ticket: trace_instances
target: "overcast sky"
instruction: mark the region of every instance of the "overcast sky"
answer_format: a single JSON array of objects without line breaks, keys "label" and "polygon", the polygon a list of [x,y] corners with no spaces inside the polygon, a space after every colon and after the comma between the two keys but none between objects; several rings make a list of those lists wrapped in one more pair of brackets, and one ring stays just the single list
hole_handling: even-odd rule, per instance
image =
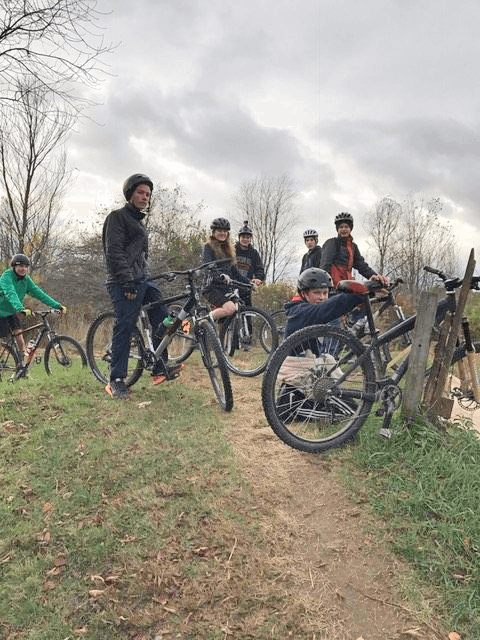
[{"label": "overcast sky", "polygon": [[81,122],[69,145],[69,157],[78,177],[66,203],[79,218],[119,197],[124,177],[142,171],[166,186],[183,185],[188,202],[206,202],[205,220],[232,212],[233,197],[242,182],[264,176],[290,175],[297,186],[299,223],[291,235],[300,253],[304,251],[301,234],[305,227],[317,228],[321,242],[334,234],[333,217],[346,209],[355,216],[355,238],[364,242],[363,214],[385,195],[401,201],[410,194],[442,199],[446,218],[452,221],[461,253],[474,246],[480,262],[480,71],[480,3],[476,0],[374,0],[337,2],[333,0],[135,0],[98,0],[98,8],[112,13],[102,18],[106,39],[120,44],[108,60],[111,74],[94,97],[101,105],[90,111],[91,120]]}]

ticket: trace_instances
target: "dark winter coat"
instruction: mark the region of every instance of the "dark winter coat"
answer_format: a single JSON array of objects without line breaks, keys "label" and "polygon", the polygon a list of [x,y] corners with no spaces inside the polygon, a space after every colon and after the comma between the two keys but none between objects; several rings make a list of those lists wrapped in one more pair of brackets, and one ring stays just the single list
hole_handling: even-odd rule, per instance
[{"label": "dark winter coat", "polygon": [[241,274],[249,280],[255,278],[264,281],[265,279],[265,272],[263,262],[257,250],[250,245],[245,249],[238,241],[235,245],[237,260],[237,268]]},{"label": "dark winter coat", "polygon": [[107,269],[107,283],[115,282],[121,285],[136,281],[145,281],[150,274],[148,263],[148,240],[147,231],[143,223],[144,213],[135,208],[132,204],[127,203],[123,208],[110,212],[104,223],[102,237]]},{"label": "dark winter coat", "polygon": [[287,317],[285,337],[287,337],[296,331],[305,327],[320,324],[326,324],[350,312],[352,309],[363,301],[361,296],[345,293],[340,293],[318,304],[312,304],[300,298],[285,304],[285,312]]},{"label": "dark winter coat", "polygon": [[[344,275],[341,279],[352,279],[351,270],[348,269],[349,261],[349,254],[347,246],[348,238],[344,239],[337,236],[329,239],[325,242],[322,248],[322,256],[320,268],[326,271],[332,275],[332,265],[336,265],[340,271],[344,271]],[[352,240],[352,268],[356,269],[362,276],[368,279],[376,273],[367,263],[360,253],[357,245]],[[334,286],[339,282],[334,280]]]},{"label": "dark winter coat", "polygon": [[313,249],[304,254],[302,261],[300,272],[301,274],[305,270],[309,268],[314,267],[319,268],[320,266],[322,254],[322,250],[320,246],[316,245]]},{"label": "dark winter coat", "polygon": [[[242,282],[249,283],[250,281],[242,275],[236,266],[231,263],[226,263],[221,265],[218,270],[218,274],[214,274],[211,282],[204,292],[207,297],[210,290],[214,288],[224,293],[228,293],[232,291],[232,286],[225,283],[220,274],[225,274],[229,276],[233,279]],[[203,262],[209,262],[221,259],[214,253],[212,248],[209,244],[205,244],[203,251]]]}]

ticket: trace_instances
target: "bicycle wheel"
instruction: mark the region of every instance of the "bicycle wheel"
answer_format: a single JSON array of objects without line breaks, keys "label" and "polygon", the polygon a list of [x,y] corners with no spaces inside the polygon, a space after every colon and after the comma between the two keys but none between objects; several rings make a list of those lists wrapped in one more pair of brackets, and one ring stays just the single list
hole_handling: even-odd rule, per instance
[{"label": "bicycle wheel", "polygon": [[[449,370],[449,374],[447,379],[448,391],[451,396],[457,399],[460,406],[464,409],[472,411],[480,407],[479,403],[475,399],[471,384],[472,381],[469,367],[467,361],[462,360],[467,357],[465,343],[455,349],[452,359],[452,364]],[[474,350],[473,358],[474,360],[474,367],[477,384],[478,386],[480,379],[480,342],[473,342]],[[463,363],[463,369],[464,373],[459,370]]]},{"label": "bicycle wheel", "polygon": [[223,351],[216,332],[208,322],[203,322],[195,325],[194,332],[201,354],[203,363],[209,374],[215,393],[218,402],[224,411],[231,411],[233,407],[233,395],[230,378]]},{"label": "bicycle wheel", "polygon": [[0,378],[3,378],[3,374],[4,375],[10,376],[16,372],[19,365],[20,364],[17,353],[15,351],[11,346],[6,343],[2,342],[0,345]]},{"label": "bicycle wheel", "polygon": [[[101,314],[93,321],[88,330],[86,341],[86,354],[88,363],[93,373],[98,380],[106,385],[110,378],[111,346],[115,316],[114,311],[108,311]],[[139,379],[143,372],[142,345],[142,338],[136,328],[132,334],[126,381],[124,382],[128,386],[132,386]]]},{"label": "bicycle wheel", "polygon": [[364,346],[347,331],[322,325],[301,329],[285,340],[274,353],[265,371],[262,388],[262,401],[265,414],[270,425],[278,437],[289,446],[306,452],[317,453],[341,446],[354,437],[370,413],[375,398],[376,384],[373,366],[370,358],[359,359],[365,350]]},{"label": "bicycle wheel", "polygon": [[45,349],[44,360],[44,364],[47,374],[52,374],[56,372],[62,372],[64,375],[66,368],[77,374],[83,368],[87,366],[87,360],[83,348],[77,340],[69,336],[61,335],[57,335],[48,343]]},{"label": "bicycle wheel", "polygon": [[[196,345],[196,341],[193,332],[193,324],[191,318],[187,317],[182,323],[181,327],[175,331],[172,340],[168,346],[168,362],[169,366],[175,366],[187,360],[194,350]],[[178,305],[171,305],[169,308],[169,314],[174,318],[178,313],[178,312],[182,307]]]},{"label": "bicycle wheel", "polygon": [[245,307],[238,310],[225,328],[222,343],[228,368],[236,375],[251,377],[261,374],[265,369],[270,356],[278,345],[278,336],[275,324],[267,313],[260,309],[253,307]]},{"label": "bicycle wheel", "polygon": [[281,344],[285,340],[286,322],[286,314],[284,308],[271,313],[270,317],[274,322],[277,330],[278,338],[278,343]]}]

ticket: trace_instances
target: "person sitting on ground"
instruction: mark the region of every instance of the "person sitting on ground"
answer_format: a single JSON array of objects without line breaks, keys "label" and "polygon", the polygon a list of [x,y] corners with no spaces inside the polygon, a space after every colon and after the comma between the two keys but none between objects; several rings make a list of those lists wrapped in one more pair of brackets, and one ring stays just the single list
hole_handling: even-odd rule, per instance
[{"label": "person sitting on ground", "polygon": [[66,307],[46,293],[42,288],[38,286],[28,274],[30,261],[25,254],[15,254],[11,260],[9,269],[5,270],[0,278],[0,336],[4,337],[14,333],[21,356],[25,351],[25,345],[18,313],[26,317],[30,316],[32,311],[24,306],[23,301],[28,294],[51,307],[66,313]]},{"label": "person sitting on ground", "polygon": [[298,296],[294,296],[291,302],[285,304],[285,311],[287,319],[285,333],[286,337],[303,328],[314,325],[332,323],[336,324],[336,320],[350,311],[356,306],[362,302],[362,297],[354,294],[340,293],[329,298],[329,292],[332,285],[332,280],[329,274],[324,270],[312,267],[302,272],[298,279],[297,286]]},{"label": "person sitting on ground", "polygon": [[[237,268],[241,274],[256,286],[260,286],[265,279],[265,272],[263,262],[258,252],[252,245],[253,232],[248,225],[248,221],[244,221],[244,225],[239,231],[239,240],[235,245],[237,261]],[[252,306],[251,289],[240,288],[239,292],[242,300],[246,306]]]},{"label": "person sitting on ground", "polygon": [[322,248],[322,255],[320,267],[331,275],[335,288],[340,280],[353,280],[352,269],[356,269],[364,278],[381,282],[385,287],[388,283],[388,279],[385,275],[377,274],[367,263],[361,254],[356,243],[354,243],[351,233],[353,226],[353,216],[347,212],[343,212],[336,215],[335,220],[335,224],[337,231],[337,236],[329,239],[325,242]]},{"label": "person sitting on ground", "polygon": [[322,251],[318,243],[318,234],[316,230],[312,229],[308,229],[304,231],[303,236],[305,244],[308,250],[303,257],[300,272],[301,273],[307,269],[313,267],[320,267]]},{"label": "person sitting on ground", "polygon": [[218,270],[219,274],[213,277],[212,281],[205,290],[204,294],[210,304],[214,307],[210,314],[210,318],[214,321],[233,315],[236,309],[236,305],[227,295],[233,291],[231,287],[220,274],[225,274],[228,278],[247,283],[251,282],[240,273],[236,266],[236,258],[235,249],[230,234],[230,223],[228,219],[221,217],[213,219],[210,227],[211,231],[203,250],[203,262],[229,259],[228,263],[221,265]]}]

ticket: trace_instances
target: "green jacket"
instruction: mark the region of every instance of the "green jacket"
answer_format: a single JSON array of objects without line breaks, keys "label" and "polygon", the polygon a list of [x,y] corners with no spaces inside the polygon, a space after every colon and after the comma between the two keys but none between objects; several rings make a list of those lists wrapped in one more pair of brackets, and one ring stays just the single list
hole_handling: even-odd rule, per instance
[{"label": "green jacket", "polygon": [[8,268],[0,277],[0,317],[6,317],[19,312],[24,308],[23,299],[27,294],[39,300],[49,306],[58,309],[61,307],[61,303],[51,297],[33,281],[31,277],[27,275],[23,278],[18,277],[12,268]]}]

